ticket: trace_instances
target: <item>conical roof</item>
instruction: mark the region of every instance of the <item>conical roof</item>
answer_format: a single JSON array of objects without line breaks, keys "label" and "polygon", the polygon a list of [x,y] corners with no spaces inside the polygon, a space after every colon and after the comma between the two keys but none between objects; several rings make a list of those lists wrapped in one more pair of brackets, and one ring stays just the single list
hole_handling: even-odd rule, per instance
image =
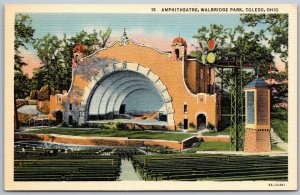
[{"label": "conical roof", "polygon": [[244,87],[245,88],[267,88],[268,86],[268,84],[263,80],[257,77],[256,79],[255,79]]}]

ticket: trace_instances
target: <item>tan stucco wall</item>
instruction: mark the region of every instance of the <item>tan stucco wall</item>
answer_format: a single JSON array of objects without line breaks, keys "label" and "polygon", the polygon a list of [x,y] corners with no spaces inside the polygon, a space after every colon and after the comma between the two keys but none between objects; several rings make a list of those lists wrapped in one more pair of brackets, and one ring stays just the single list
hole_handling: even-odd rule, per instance
[{"label": "tan stucco wall", "polygon": [[[159,77],[162,82],[167,88],[169,94],[172,98],[172,102],[174,111],[174,119],[176,127],[180,121],[183,123],[183,119],[187,117],[189,123],[193,122],[197,126],[197,114],[201,113],[206,115],[206,123],[210,122],[217,127],[217,107],[216,94],[212,95],[206,94],[207,93],[193,94],[188,88],[189,85],[196,89],[200,86],[206,91],[206,85],[209,80],[207,74],[208,68],[195,61],[183,61],[174,59],[171,54],[164,53],[150,47],[139,45],[129,41],[128,45],[121,45],[117,43],[110,47],[102,50],[91,56],[87,57],[74,68],[75,72],[79,68],[88,64],[92,63],[92,58],[105,59],[112,59],[118,62],[136,63],[148,68]],[[86,88],[90,81],[83,75],[76,73],[73,79],[72,87],[68,95],[70,103],[76,105],[80,105],[83,96]],[[188,82],[185,84],[183,63],[192,65],[187,68],[188,77],[187,75]],[[98,67],[90,66],[89,70],[96,72],[101,69]],[[204,80],[200,81],[199,71],[202,67]],[[184,114],[184,103],[188,104],[188,112]],[[68,100],[64,100],[65,105]],[[174,127],[169,127],[170,129],[174,129]]]},{"label": "tan stucco wall", "polygon": [[184,76],[186,82],[188,87],[191,91],[191,92],[196,93],[198,92],[200,88],[199,84],[200,74],[200,69],[196,61],[188,61],[188,63],[186,63],[185,71]]},{"label": "tan stucco wall", "polygon": [[[194,96],[189,93],[184,83],[184,76],[182,64],[182,61],[175,60],[171,57],[165,54],[160,53],[152,48],[140,46],[133,43],[129,41],[129,45],[123,45],[115,44],[114,46],[101,51],[94,55],[98,58],[111,58],[116,59],[120,61],[131,62],[137,63],[149,68],[155,74],[159,76],[161,80],[167,87],[169,93],[173,100],[173,107],[175,111],[174,116],[176,126],[179,122],[183,122],[183,118],[187,115],[189,122],[192,122],[197,125],[196,114],[201,112],[207,114],[207,123],[209,122],[215,125],[217,124],[216,115],[216,95],[211,95],[201,94],[198,98],[195,94]],[[183,108],[184,102],[186,102],[188,106],[188,113],[184,115]],[[206,81],[209,77],[204,74]]]},{"label": "tan stucco wall", "polygon": [[60,94],[56,94],[58,95],[51,95],[50,98],[50,107],[49,105],[50,112],[48,116],[50,120],[56,120],[55,115],[54,117],[53,112],[57,111],[58,110],[62,111],[62,112],[66,111],[65,107],[59,102],[57,100],[57,96],[60,95],[62,96],[62,102],[63,101],[65,100],[66,102],[66,96],[63,96]]}]

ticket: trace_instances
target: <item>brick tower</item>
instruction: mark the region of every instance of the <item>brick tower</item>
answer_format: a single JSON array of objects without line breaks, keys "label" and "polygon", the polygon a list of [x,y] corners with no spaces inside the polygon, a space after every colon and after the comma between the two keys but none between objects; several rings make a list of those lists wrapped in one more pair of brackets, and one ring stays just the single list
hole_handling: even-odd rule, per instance
[{"label": "brick tower", "polygon": [[259,78],[257,78],[244,87],[245,94],[245,109],[246,107],[245,114],[246,118],[245,123],[245,136],[244,151],[253,153],[258,152],[271,152],[270,127],[270,90],[268,87],[267,83]]},{"label": "brick tower", "polygon": [[171,47],[172,51],[172,55],[174,60],[181,60],[186,58],[187,43],[186,42],[183,38],[179,37],[177,37],[173,39]]}]

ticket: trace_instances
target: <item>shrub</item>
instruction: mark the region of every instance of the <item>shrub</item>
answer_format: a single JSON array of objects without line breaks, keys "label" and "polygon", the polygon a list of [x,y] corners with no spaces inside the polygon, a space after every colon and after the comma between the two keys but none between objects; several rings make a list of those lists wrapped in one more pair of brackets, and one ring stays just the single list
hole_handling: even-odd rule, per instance
[{"label": "shrub", "polygon": [[124,130],[128,129],[126,124],[125,124],[121,122],[117,122],[115,126],[116,128],[116,129],[120,130]]},{"label": "shrub", "polygon": [[210,132],[214,132],[215,130],[215,126],[209,122],[208,123],[207,127]]},{"label": "shrub", "polygon": [[28,105],[37,105],[37,100],[28,100]]},{"label": "shrub", "polygon": [[63,121],[61,126],[64,127],[68,127],[68,124],[64,121]]},{"label": "shrub", "polygon": [[37,99],[41,101],[44,100],[49,100],[49,88],[46,84],[46,86],[44,86],[38,91],[37,92]]},{"label": "shrub", "polygon": [[196,126],[195,125],[192,121],[190,124],[189,122],[189,128],[194,129],[195,129]]},{"label": "shrub", "polygon": [[273,108],[272,112],[271,113],[271,118],[274,119],[278,119],[287,121],[288,119],[288,109],[286,108]]},{"label": "shrub", "polygon": [[271,122],[271,126],[279,137],[283,140],[283,141],[288,142],[288,122],[284,120],[274,119],[272,119]]},{"label": "shrub", "polygon": [[225,120],[227,119],[222,118],[220,122],[218,124],[218,131],[222,131],[228,128],[229,126],[230,128],[230,120]]},{"label": "shrub", "polygon": [[37,98],[37,90],[32,90],[30,93],[30,97],[29,95],[30,99],[31,100],[36,100]]},{"label": "shrub", "polygon": [[284,141],[288,142],[288,109],[286,108],[273,108],[272,112],[271,113],[271,126],[280,138]]},{"label": "shrub", "polygon": [[73,128],[77,128],[78,126],[78,122],[77,121],[73,121],[72,126]]},{"label": "shrub", "polygon": [[179,122],[178,125],[179,128],[182,129],[183,129],[183,123],[181,122]]},{"label": "shrub", "polygon": [[197,130],[195,129],[188,129],[187,132],[197,132]]},{"label": "shrub", "polygon": [[49,123],[50,126],[57,126],[59,123],[58,122],[54,120],[50,120]]},{"label": "shrub", "polygon": [[161,154],[173,154],[178,152],[174,150],[167,147],[163,147],[155,145],[155,146],[150,147],[146,148],[146,151],[149,152]]},{"label": "shrub", "polygon": [[87,128],[91,126],[89,123],[84,123],[80,126],[86,128]]},{"label": "shrub", "polygon": [[162,126],[161,129],[162,130],[167,130],[167,127],[166,126]]},{"label": "shrub", "polygon": [[101,129],[105,129],[106,128],[105,125],[101,124],[96,124],[92,127],[96,127]]},{"label": "shrub", "polygon": [[116,126],[115,125],[111,125],[107,123],[108,124],[97,124],[97,127],[104,129],[116,129]]}]

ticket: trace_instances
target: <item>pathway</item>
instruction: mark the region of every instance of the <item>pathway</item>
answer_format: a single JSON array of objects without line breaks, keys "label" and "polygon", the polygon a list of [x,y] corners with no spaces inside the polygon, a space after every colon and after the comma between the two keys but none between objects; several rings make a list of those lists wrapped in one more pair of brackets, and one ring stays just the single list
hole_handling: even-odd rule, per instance
[{"label": "pathway", "polygon": [[141,180],[137,175],[135,171],[131,162],[132,161],[125,160],[127,159],[123,160],[122,158],[121,163],[121,173],[119,178],[121,181],[125,180],[129,181],[128,180],[134,181],[132,180]]}]

